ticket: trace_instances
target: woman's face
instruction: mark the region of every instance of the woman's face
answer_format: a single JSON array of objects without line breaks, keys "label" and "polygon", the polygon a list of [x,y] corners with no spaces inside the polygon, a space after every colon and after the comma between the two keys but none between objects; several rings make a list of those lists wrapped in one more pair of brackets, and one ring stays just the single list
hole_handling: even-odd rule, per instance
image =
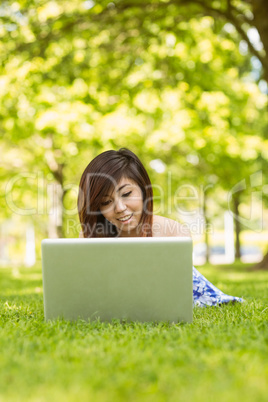
[{"label": "woman's face", "polygon": [[138,236],[137,230],[136,230],[141,218],[143,209],[143,204],[142,191],[136,182],[128,178],[122,178],[112,193],[105,195],[101,201],[100,211],[105,218],[119,229],[119,233],[121,237],[130,236]]}]

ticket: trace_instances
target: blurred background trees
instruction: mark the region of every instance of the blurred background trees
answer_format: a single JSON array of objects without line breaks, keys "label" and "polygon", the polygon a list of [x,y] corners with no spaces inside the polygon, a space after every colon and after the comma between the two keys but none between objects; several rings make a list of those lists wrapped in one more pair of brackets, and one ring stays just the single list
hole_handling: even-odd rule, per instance
[{"label": "blurred background trees", "polygon": [[[155,188],[155,212],[185,222],[190,226],[201,221],[198,233],[209,243],[208,226],[213,224],[227,210],[233,213],[236,233],[236,258],[240,257],[240,232],[244,229],[260,231],[266,215],[262,213],[262,204],[267,197],[267,169],[268,147],[267,122],[268,42],[267,2],[261,1],[157,1],[70,1],[19,0],[3,2],[0,7],[0,57],[1,61],[0,74],[1,193],[0,216],[3,221],[20,217],[32,222],[39,237],[77,237],[79,230],[76,206],[77,188],[82,172],[91,159],[104,150],[128,147],[139,156],[147,168]],[[260,199],[256,209],[252,205],[252,192]],[[178,189],[179,209],[175,207],[175,194]]]}]

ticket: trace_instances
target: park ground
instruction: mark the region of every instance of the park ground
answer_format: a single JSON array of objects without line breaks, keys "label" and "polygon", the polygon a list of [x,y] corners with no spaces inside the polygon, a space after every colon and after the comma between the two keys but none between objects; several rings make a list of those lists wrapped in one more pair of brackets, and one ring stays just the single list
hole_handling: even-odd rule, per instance
[{"label": "park ground", "polygon": [[194,320],[192,324],[144,323],[109,323],[78,321],[73,323],[65,321],[45,322],[43,310],[42,274],[40,265],[30,268],[1,268],[0,273],[0,354],[0,401],[102,401],[221,401],[228,402],[241,400],[250,402],[267,401],[268,385],[268,271],[252,271],[249,265],[236,263],[231,266],[214,266],[208,265],[198,268],[208,279],[226,293],[244,298],[246,303],[194,309]]}]

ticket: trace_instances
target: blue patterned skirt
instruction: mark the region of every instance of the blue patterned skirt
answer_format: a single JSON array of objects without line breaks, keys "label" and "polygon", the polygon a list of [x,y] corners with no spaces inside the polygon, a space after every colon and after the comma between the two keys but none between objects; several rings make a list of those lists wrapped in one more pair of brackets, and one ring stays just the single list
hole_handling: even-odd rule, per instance
[{"label": "blue patterned skirt", "polygon": [[193,302],[194,306],[198,306],[202,307],[207,306],[213,306],[225,303],[234,302],[241,302],[245,301],[241,298],[228,295],[225,294],[217,288],[193,267]]}]

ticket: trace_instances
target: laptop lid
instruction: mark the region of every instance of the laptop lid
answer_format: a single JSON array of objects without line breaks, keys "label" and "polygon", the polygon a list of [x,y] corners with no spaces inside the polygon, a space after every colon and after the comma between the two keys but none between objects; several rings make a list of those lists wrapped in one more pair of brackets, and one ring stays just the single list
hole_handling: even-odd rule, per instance
[{"label": "laptop lid", "polygon": [[110,321],[114,319],[145,322],[149,321],[192,322],[193,295],[192,272],[192,239],[187,237],[136,237],[131,238],[101,238],[79,239],[46,239],[42,241],[42,261],[44,296],[44,311],[46,320],[60,318],[74,320],[79,318],[92,320],[98,318],[102,321]]}]

